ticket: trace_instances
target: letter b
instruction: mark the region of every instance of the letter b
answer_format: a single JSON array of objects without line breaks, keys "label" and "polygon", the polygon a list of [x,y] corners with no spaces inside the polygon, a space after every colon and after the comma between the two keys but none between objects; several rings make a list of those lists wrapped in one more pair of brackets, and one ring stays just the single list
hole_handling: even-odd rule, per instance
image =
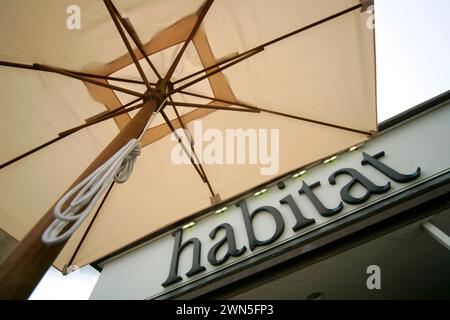
[{"label": "letter b", "polygon": [[[256,247],[266,245],[272,243],[278,239],[281,235],[284,230],[284,221],[282,217],[280,212],[275,208],[270,206],[265,206],[258,208],[251,213],[249,213],[247,205],[244,199],[237,204],[241,209],[244,222],[247,233],[249,244],[249,248],[253,251]],[[276,226],[275,232],[269,239],[265,240],[258,240],[254,232],[253,225],[253,220],[256,215],[261,212],[266,212],[270,214],[274,219]]]}]

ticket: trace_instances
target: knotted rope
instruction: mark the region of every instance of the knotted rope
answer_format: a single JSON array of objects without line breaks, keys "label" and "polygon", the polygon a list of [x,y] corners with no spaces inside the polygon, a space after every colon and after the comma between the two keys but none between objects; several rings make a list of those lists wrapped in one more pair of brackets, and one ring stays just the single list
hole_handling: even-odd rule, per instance
[{"label": "knotted rope", "polygon": [[[59,243],[67,239],[73,234],[86,218],[94,207],[101,196],[112,182],[121,183],[125,182],[129,177],[133,169],[137,157],[140,153],[140,145],[138,139],[132,139],[107,161],[81,182],[66,193],[57,203],[54,208],[54,212],[55,220],[51,223],[42,236],[42,241],[46,244],[54,244]],[[65,227],[71,223],[73,223],[70,228],[64,231]],[[69,203],[67,202],[72,198]]]}]

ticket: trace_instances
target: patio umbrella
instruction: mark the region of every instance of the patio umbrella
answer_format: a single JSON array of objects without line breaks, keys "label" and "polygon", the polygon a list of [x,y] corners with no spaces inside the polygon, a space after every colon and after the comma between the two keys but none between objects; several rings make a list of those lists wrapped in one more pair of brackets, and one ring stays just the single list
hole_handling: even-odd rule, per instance
[{"label": "patio umbrella", "polygon": [[[214,204],[227,203],[227,199],[363,142],[375,135],[377,130],[375,87],[374,33],[368,21],[372,18],[366,9],[370,3],[356,0],[235,0],[87,1],[47,0],[43,1],[5,0],[0,5],[0,95],[1,103],[0,131],[2,135],[0,150],[0,228],[21,242],[0,269],[1,297],[26,298],[51,264],[62,270],[72,265],[81,266],[94,262],[143,237],[166,227]],[[204,130],[213,129],[225,135],[226,129],[278,129],[279,149],[275,151],[280,163],[274,172],[261,174],[261,165],[246,161],[225,163],[202,161],[202,137],[194,134],[196,122]],[[58,234],[64,234],[74,221],[65,224],[44,243],[41,236],[55,220],[54,207],[57,200],[105,164],[115,155],[117,161],[110,165],[113,175],[95,176],[108,178],[89,203],[78,206],[75,215],[90,206],[74,233],[67,233],[68,238],[58,239]],[[185,153],[188,165],[175,164],[171,156],[177,146]],[[62,212],[76,195],[69,194],[65,203],[60,203]],[[123,184],[114,183],[113,176],[121,165],[121,173],[114,180]]]}]

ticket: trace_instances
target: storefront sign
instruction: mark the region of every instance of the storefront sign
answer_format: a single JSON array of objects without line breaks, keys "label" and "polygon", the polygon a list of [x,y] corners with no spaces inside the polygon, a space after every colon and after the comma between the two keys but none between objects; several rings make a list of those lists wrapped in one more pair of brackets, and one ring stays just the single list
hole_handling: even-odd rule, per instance
[{"label": "storefront sign", "polygon": [[253,193],[225,204],[227,208],[215,208],[185,225],[178,225],[166,233],[102,263],[103,270],[91,298],[109,299],[120,298],[138,299],[155,298],[213,279],[218,275],[225,278],[231,270],[247,263],[257,264],[264,259],[270,259],[270,254],[312,234],[318,237],[339,222],[390,198],[398,196],[415,187],[448,173],[450,169],[450,153],[447,148],[450,137],[450,108],[447,104],[384,132],[357,150],[340,154],[336,159],[315,166],[279,182],[262,188]]},{"label": "storefront sign", "polygon": [[[355,168],[341,168],[331,174],[328,178],[329,185],[336,185],[337,176],[346,175],[351,179],[340,190],[341,201],[335,206],[331,208],[327,207],[319,198],[315,192],[316,188],[323,187],[320,180],[308,184],[304,179],[298,191],[299,196],[291,194],[283,196],[283,192],[279,192],[282,197],[277,201],[281,205],[285,205],[293,216],[295,220],[295,224],[291,226],[292,231],[296,232],[316,223],[314,216],[332,217],[343,211],[344,204],[357,205],[365,203],[372,195],[387,193],[391,188],[391,181],[381,185],[375,183]],[[235,232],[232,225],[225,222],[214,227],[209,234],[210,240],[216,240],[216,235],[223,229],[223,237],[211,246],[206,256],[209,263],[213,266],[223,265],[230,257],[241,257],[247,249],[253,251],[258,247],[263,247],[273,243],[281,237],[286,226],[282,215],[275,205],[270,203],[256,208],[250,212],[245,199],[237,203],[242,215],[242,222],[245,226],[246,235],[248,240],[247,246],[238,247],[235,238]],[[207,270],[201,263],[202,242],[196,237],[184,240],[182,227],[173,233],[174,239],[170,269],[168,277],[162,286],[167,287],[183,279],[178,273],[179,258],[182,252],[189,246],[193,246],[192,266],[186,274],[188,278]],[[362,151],[361,165],[367,165],[371,166],[384,176],[398,183],[408,183],[420,177],[421,168],[417,168],[413,173],[406,174],[402,173],[380,161],[386,152],[382,151],[372,156]],[[270,237],[261,239],[256,236],[253,222],[259,213],[269,214],[273,220],[275,227]],[[308,199],[315,209],[312,218],[305,217],[298,205],[293,197]],[[352,190],[358,185],[364,189],[362,195],[353,195]],[[285,190],[285,183],[281,182],[276,186],[280,190]],[[225,254],[219,255],[218,253],[221,248],[225,249]]]}]

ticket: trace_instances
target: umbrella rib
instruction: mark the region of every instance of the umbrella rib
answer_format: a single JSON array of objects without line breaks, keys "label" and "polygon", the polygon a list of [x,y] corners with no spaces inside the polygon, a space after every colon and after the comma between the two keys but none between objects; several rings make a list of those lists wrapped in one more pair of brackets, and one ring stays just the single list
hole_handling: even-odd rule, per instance
[{"label": "umbrella rib", "polygon": [[250,109],[258,109],[257,107],[246,104],[239,102],[235,101],[231,101],[214,97],[212,97],[196,93],[186,91],[183,90],[178,92],[178,93],[188,95],[205,99],[214,101],[221,102],[228,104],[233,105],[244,107]]},{"label": "umbrella rib", "polygon": [[169,127],[171,131],[174,135],[182,147],[184,151],[190,158],[190,160],[192,164],[201,178],[203,182],[207,182],[205,181],[206,179],[205,178],[195,163],[187,148],[177,133],[170,120],[167,116],[163,110],[160,111],[160,112],[164,119],[166,123]]},{"label": "umbrella rib", "polygon": [[[107,80],[122,82],[141,84],[144,84],[144,82],[139,80],[126,79],[124,78],[107,76],[83,72],[74,71],[60,68],[58,69],[60,70],[81,76],[92,78],[97,78]],[[44,70],[40,69],[34,65],[23,64],[4,61],[0,61],[0,65],[3,66],[25,69],[41,71],[46,72],[52,72],[54,71]],[[152,84],[150,85],[154,85],[156,84]]]},{"label": "umbrella rib", "polygon": [[[185,126],[183,121],[179,114],[178,110],[177,110],[176,106],[172,106],[175,113],[180,124],[182,128],[188,132],[191,138],[191,150],[194,155],[194,156],[203,175],[205,177],[206,183],[209,189],[212,196],[215,194],[213,189],[201,163],[195,150],[194,145],[194,141],[192,135],[187,127]],[[171,97],[169,97],[169,101],[173,102]]]},{"label": "umbrella rib", "polygon": [[[229,61],[233,61],[222,67],[219,67],[213,71],[203,76],[169,92],[169,95],[173,94],[177,92],[193,95],[193,97],[196,94],[188,93],[182,90],[184,89],[229,67],[252,56],[257,53],[261,52],[266,47],[292,36],[324,23],[362,7],[362,3],[358,4],[337,13],[300,28],[248,50],[234,57],[225,60],[196,73],[197,74],[201,73],[221,65]],[[259,110],[264,112],[295,119],[300,120],[344,130],[366,135],[371,135],[371,133],[366,131],[351,128],[306,118],[262,108],[256,108]],[[181,79],[175,82],[179,82],[186,79]],[[205,97],[207,96],[196,95],[199,97]],[[221,101],[215,98],[211,100]],[[195,74],[184,78],[189,78]]]},{"label": "umbrella rib", "polygon": [[121,26],[117,16],[116,16],[112,7],[113,6],[111,0],[104,0],[104,3],[107,8],[116,27],[129,53],[138,71],[148,90],[150,90],[150,84],[139,62],[136,57],[132,48],[128,40],[126,35],[123,30]]},{"label": "umbrella rib", "polygon": [[167,116],[163,110],[160,111],[160,112],[169,128],[176,138],[178,142],[181,146],[186,155],[188,155],[193,166],[197,172],[204,183],[206,183],[207,178],[203,175],[201,171],[195,163],[195,162],[192,156],[185,145],[182,140],[177,133],[170,120]]},{"label": "umbrella rib", "polygon": [[307,118],[285,113],[280,112],[268,109],[256,107],[235,102],[219,99],[198,94],[184,91],[180,91],[179,93],[190,95],[211,100],[215,100],[221,102],[228,103],[234,105],[239,105],[250,108],[255,110],[259,110],[261,112],[269,113],[281,116],[309,122],[344,130],[353,132],[368,135],[372,134],[369,132],[338,125],[333,124],[320,121]]},{"label": "umbrella rib", "polygon": [[117,110],[115,110],[108,115],[103,116],[84,124],[75,127],[64,131],[59,133],[58,135],[63,137],[78,131],[84,128],[89,127],[93,125],[115,117],[125,113],[127,113],[140,108],[145,104],[143,103],[142,103],[135,106],[129,108]]},{"label": "umbrella rib", "polygon": [[258,108],[260,111],[280,116],[294,119],[313,123],[321,125],[339,129],[366,135],[371,135],[371,132],[356,129],[338,125],[325,122],[311,119],[298,116],[290,114],[263,108]]},{"label": "umbrella rib", "polygon": [[297,34],[305,31],[319,25],[331,20],[332,20],[345,14],[355,10],[361,8],[363,4],[359,2],[359,4],[353,6],[334,14],[317,21],[288,33],[272,40],[265,42],[266,43],[249,50],[253,50],[259,47],[266,47]]},{"label": "umbrella rib", "polygon": [[143,107],[144,106],[144,102],[127,108],[123,108],[121,107],[111,111],[106,114],[105,115],[94,120],[89,121],[87,124],[92,124],[96,123],[113,118],[117,117],[117,116],[137,110]]},{"label": "umbrella rib", "polygon": [[[140,104],[130,108],[121,110],[107,116],[101,117],[94,121],[69,129],[59,133],[57,137],[34,148],[6,162],[0,165],[0,170],[28,156],[56,142],[82,129],[104,121],[115,117],[121,114],[126,113],[141,108],[144,104]],[[116,111],[118,110],[113,110]]]},{"label": "umbrella rib", "polygon": [[120,110],[124,109],[141,100],[143,98],[138,98],[129,102],[124,105],[117,108],[109,111],[105,111],[93,116],[92,116],[85,120],[86,123],[89,123],[97,119],[102,118],[106,116],[110,115]]},{"label": "umbrella rib", "polygon": [[66,266],[69,267],[71,266],[82,245],[84,242],[93,224],[102,208],[110,193],[112,189],[115,184],[114,180],[107,190],[99,205],[92,218],[82,236],[75,250]]},{"label": "umbrella rib", "polygon": [[261,47],[260,48],[253,50],[249,53],[229,63],[224,66],[219,67],[216,69],[206,74],[181,86],[174,89],[167,94],[171,95],[180,91],[195,84],[216,74],[232,66],[249,58],[254,55],[263,51],[264,49],[265,48]]},{"label": "umbrella rib", "polygon": [[206,72],[219,66],[237,59],[254,51],[259,49],[259,46],[255,48],[251,49],[244,52],[231,57],[225,59],[207,67],[203,69],[186,76],[173,82],[173,84],[176,84],[184,81],[195,76]]},{"label": "umbrella rib", "polygon": [[[92,78],[97,78],[106,80],[122,82],[138,84],[144,84],[144,82],[140,80],[127,79],[118,77],[105,76],[88,73],[80,72],[74,72],[67,70],[67,71],[75,74]],[[155,85],[157,84],[151,83],[149,84],[151,85]]]},{"label": "umbrella rib", "polygon": [[123,18],[120,14],[117,8],[111,0],[110,2],[111,6],[114,12],[125,29],[128,33],[142,55],[153,71],[159,80],[161,80],[161,76],[154,65],[153,64],[145,51],[143,47],[143,45],[136,31],[133,26],[129,20],[130,19]]},{"label": "umbrella rib", "polygon": [[51,67],[44,65],[38,64],[34,64],[35,69],[38,70],[46,71],[56,73],[62,75],[79,80],[91,83],[100,86],[125,93],[139,97],[143,97],[143,94],[135,91],[120,87],[107,83],[105,83],[98,81],[69,72],[62,69]]},{"label": "umbrella rib", "polygon": [[53,139],[43,144],[16,157],[0,165],[0,169],[2,169],[26,157],[50,145],[62,139],[64,137],[59,136],[59,137]]},{"label": "umbrella rib", "polygon": [[228,107],[222,106],[218,106],[192,103],[180,102],[174,102],[170,101],[166,103],[169,105],[183,107],[197,108],[208,109],[220,110],[231,111],[243,112],[258,113],[261,111],[256,108],[249,109],[241,108]]},{"label": "umbrella rib", "polygon": [[362,3],[356,5],[332,15],[303,27],[302,27],[291,32],[269,41],[248,50],[235,56],[226,59],[208,67],[193,73],[180,79],[173,82],[175,84],[179,83],[190,78],[202,73],[204,73],[225,63],[232,61],[259,49],[264,48],[287,38],[302,32],[336,18],[347,13],[355,10],[362,7]]},{"label": "umbrella rib", "polygon": [[205,4],[203,6],[196,22],[188,37],[185,41],[180,51],[171,65],[167,73],[164,78],[162,83],[164,87],[170,79],[172,77],[173,73],[178,65],[180,60],[184,53],[188,45],[192,40],[197,32],[206,15],[214,0],[206,0]]}]

